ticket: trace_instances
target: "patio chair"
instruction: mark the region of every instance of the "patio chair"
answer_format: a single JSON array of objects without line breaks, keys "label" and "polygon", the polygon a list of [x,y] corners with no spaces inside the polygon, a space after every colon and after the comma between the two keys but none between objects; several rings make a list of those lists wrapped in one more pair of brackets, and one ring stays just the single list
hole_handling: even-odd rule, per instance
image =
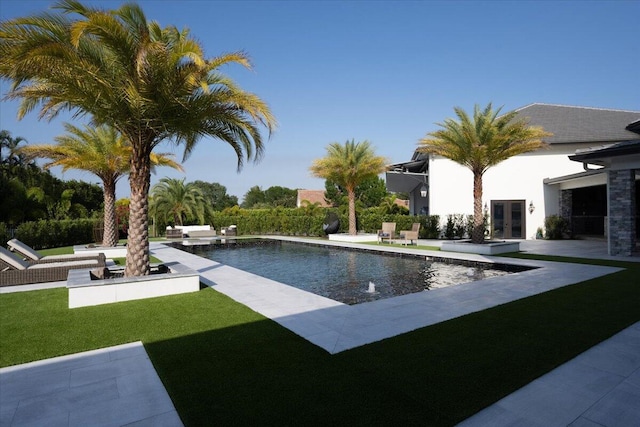
[{"label": "patio chair", "polygon": [[5,248],[0,245],[0,286],[9,286],[58,281],[66,281],[69,270],[86,268],[87,269],[102,268],[106,266],[106,260],[104,254],[100,253],[96,259],[88,260],[77,260],[62,262],[40,263],[30,263],[18,258]]},{"label": "patio chair", "polygon": [[378,238],[378,243],[382,243],[386,240],[389,243],[391,243],[395,237],[395,233],[396,223],[394,222],[382,222],[382,228],[377,232]]},{"label": "patio chair", "polygon": [[89,255],[77,254],[65,254],[44,256],[26,244],[14,238],[8,241],[7,245],[10,251],[21,255],[25,261],[36,263],[67,262],[68,261],[97,260],[98,256],[94,254]]},{"label": "patio chair", "polygon": [[413,223],[411,230],[406,230],[400,231],[399,235],[402,240],[402,244],[406,245],[415,243],[417,245],[420,227],[420,223]]}]

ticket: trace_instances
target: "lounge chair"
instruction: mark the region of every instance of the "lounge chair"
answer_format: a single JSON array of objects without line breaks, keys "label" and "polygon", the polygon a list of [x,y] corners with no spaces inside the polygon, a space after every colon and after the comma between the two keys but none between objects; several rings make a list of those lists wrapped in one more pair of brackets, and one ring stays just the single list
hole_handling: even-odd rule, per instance
[{"label": "lounge chair", "polygon": [[0,246],[0,286],[8,286],[28,284],[59,281],[66,281],[69,270],[85,268],[88,269],[103,268],[106,264],[106,260],[104,254],[99,254],[98,257],[92,260],[75,260],[63,262],[39,263],[30,263],[20,259],[15,256],[5,248]]},{"label": "lounge chair", "polygon": [[389,243],[391,243],[395,237],[395,233],[396,223],[394,222],[382,222],[382,228],[377,232],[378,238],[378,243],[382,243],[386,240]]},{"label": "lounge chair", "polygon": [[11,252],[19,253],[25,261],[38,263],[64,262],[69,261],[97,260],[98,256],[94,254],[89,255],[77,254],[67,254],[44,256],[26,244],[14,238],[8,241],[7,244]]},{"label": "lounge chair", "polygon": [[415,243],[417,245],[420,227],[420,223],[413,223],[411,230],[406,230],[400,231],[399,235],[402,240],[402,244],[406,245]]}]

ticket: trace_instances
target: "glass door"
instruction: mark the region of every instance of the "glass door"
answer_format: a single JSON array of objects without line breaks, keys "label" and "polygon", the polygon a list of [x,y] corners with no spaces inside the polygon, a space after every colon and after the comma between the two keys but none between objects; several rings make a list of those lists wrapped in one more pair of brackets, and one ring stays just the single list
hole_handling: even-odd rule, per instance
[{"label": "glass door", "polygon": [[522,239],[526,234],[525,226],[526,220],[524,213],[525,211],[525,200],[491,200],[491,212],[492,238],[499,239]]}]

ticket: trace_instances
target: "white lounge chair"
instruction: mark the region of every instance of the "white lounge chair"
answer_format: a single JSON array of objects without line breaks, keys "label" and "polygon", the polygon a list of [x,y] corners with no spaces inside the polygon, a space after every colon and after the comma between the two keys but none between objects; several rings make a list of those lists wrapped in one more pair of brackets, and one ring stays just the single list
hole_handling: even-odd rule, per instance
[{"label": "white lounge chair", "polygon": [[90,260],[74,260],[63,262],[37,263],[30,263],[20,259],[15,256],[4,247],[0,246],[0,286],[7,286],[67,280],[69,270],[82,268],[91,269],[105,267],[106,263],[104,254],[99,254],[97,258]]},{"label": "white lounge chair", "polygon": [[44,256],[26,244],[14,238],[8,241],[7,245],[10,251],[21,254],[24,260],[39,263],[44,263],[87,260],[97,260],[98,256],[94,254],[90,255],[76,254],[67,254]]}]

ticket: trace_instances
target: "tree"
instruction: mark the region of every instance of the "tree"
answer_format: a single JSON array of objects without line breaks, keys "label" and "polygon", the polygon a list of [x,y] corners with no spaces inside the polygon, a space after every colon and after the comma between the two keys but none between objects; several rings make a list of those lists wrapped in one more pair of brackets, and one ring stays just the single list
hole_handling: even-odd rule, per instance
[{"label": "tree", "polygon": [[[74,169],[88,171],[101,179],[103,186],[104,208],[104,226],[102,245],[107,246],[116,246],[118,239],[118,233],[115,208],[116,194],[116,185],[119,179],[129,173],[130,167],[129,161],[132,152],[132,148],[128,141],[114,128],[105,124],[94,128],[87,126],[82,129],[68,123],[64,124],[67,134],[55,137],[56,145],[51,144],[31,145],[22,147],[20,152],[30,159],[37,157],[51,159],[42,166],[46,169],[61,165],[63,171]],[[170,158],[169,154],[150,153],[150,160],[152,167],[159,166],[169,166],[182,171],[181,166]]]},{"label": "tree", "polygon": [[273,186],[264,191],[265,198],[265,202],[269,205],[273,207],[295,208],[297,203],[297,190],[279,186]]},{"label": "tree", "polygon": [[199,43],[191,37],[187,29],[179,30],[174,26],[161,27],[157,22],[149,21],[136,3],[127,3],[114,10],[105,10],[87,6],[75,0],[63,0],[55,5],[56,12],[0,22],[0,77],[13,81],[7,99],[20,99],[19,118],[39,107],[40,117],[51,119],[63,110],[71,110],[78,116],[90,115],[93,124],[108,124],[116,128],[131,144],[130,171],[130,221],[125,276],[149,275],[148,209],[152,150],[162,141],[169,140],[184,147],[185,160],[204,136],[228,143],[236,153],[240,171],[244,158],[258,160],[263,152],[263,140],[259,130],[261,125],[272,131],[275,127],[275,120],[266,104],[257,96],[243,90],[218,70],[222,65],[239,64],[250,69],[249,58],[243,53],[231,53],[207,59]]},{"label": "tree", "polygon": [[488,169],[513,156],[543,148],[547,145],[541,139],[553,135],[540,127],[529,126],[526,119],[516,119],[517,112],[513,111],[499,116],[501,107],[494,111],[490,102],[482,111],[478,105],[475,106],[473,118],[469,117],[465,111],[458,107],[453,108],[459,120],[449,118],[442,123],[437,123],[442,129],[430,133],[424,138],[420,140],[420,152],[438,155],[452,160],[470,169],[473,175],[474,219],[472,237],[472,243],[482,243],[484,239],[484,230],[482,206],[482,195],[483,191],[482,180],[484,174]]},{"label": "tree", "polygon": [[151,192],[152,199],[150,212],[162,221],[181,226],[186,219],[197,220],[199,224],[203,224],[205,215],[209,213],[210,207],[202,192],[198,186],[192,182],[185,184],[185,179],[162,178],[159,183],[154,186]]},{"label": "tree", "polygon": [[252,186],[245,194],[243,198],[242,207],[246,209],[251,208],[258,204],[263,204],[267,201],[264,193],[259,186]]},{"label": "tree", "polygon": [[[361,204],[364,208],[377,207],[389,195],[384,180],[378,176],[373,177],[365,180],[357,186],[355,191],[356,195],[356,200],[361,202]],[[325,200],[333,206],[338,207],[344,204],[348,204],[348,198],[346,194],[346,190],[332,180],[328,178],[325,182]]]},{"label": "tree", "polygon": [[365,180],[356,188],[356,193],[357,197],[363,204],[367,208],[379,206],[388,195],[385,182],[381,177],[375,175],[375,177]]},{"label": "tree", "polygon": [[[15,165],[24,165],[24,158],[19,153],[19,145],[22,143],[26,143],[25,139],[21,137],[11,137],[11,133],[5,129],[0,132],[0,164],[6,164],[10,166]],[[6,151],[6,158],[3,153]]]},{"label": "tree", "polygon": [[226,187],[218,183],[210,183],[199,180],[192,182],[200,189],[208,203],[211,207],[213,211],[221,211],[226,208],[234,206],[238,204],[238,200],[236,196],[228,195]]},{"label": "tree", "polygon": [[338,143],[332,143],[327,148],[327,157],[315,160],[310,168],[313,175],[321,178],[330,179],[340,186],[344,188],[347,194],[349,207],[349,234],[357,235],[355,208],[357,186],[366,180],[377,176],[385,170],[386,159],[376,155],[368,141],[356,142],[352,140],[342,145]]}]

